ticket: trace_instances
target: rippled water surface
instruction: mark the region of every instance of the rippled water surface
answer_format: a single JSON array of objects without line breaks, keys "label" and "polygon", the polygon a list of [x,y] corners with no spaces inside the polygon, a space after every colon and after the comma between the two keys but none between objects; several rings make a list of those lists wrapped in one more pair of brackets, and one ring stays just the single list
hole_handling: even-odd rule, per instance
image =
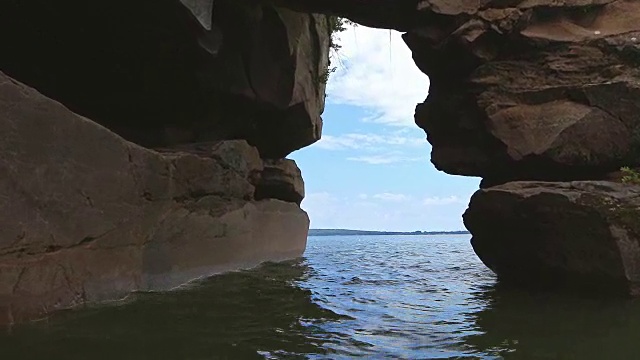
[{"label": "rippled water surface", "polygon": [[497,288],[493,274],[478,261],[469,244],[469,236],[345,236],[341,237],[310,237],[305,259],[284,264],[271,264],[255,270],[218,276],[175,292],[137,294],[119,305],[88,308],[61,313],[45,321],[16,327],[9,333],[0,336],[0,359],[305,359],[378,358],[401,359],[500,359],[640,359],[640,304],[636,301],[508,291]]}]

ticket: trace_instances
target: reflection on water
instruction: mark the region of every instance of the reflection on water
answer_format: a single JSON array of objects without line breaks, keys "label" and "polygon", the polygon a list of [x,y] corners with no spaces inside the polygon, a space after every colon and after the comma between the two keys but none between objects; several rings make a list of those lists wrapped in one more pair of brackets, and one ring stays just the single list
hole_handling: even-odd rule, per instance
[{"label": "reflection on water", "polygon": [[325,353],[321,345],[324,334],[316,334],[316,325],[329,320],[340,320],[339,316],[313,303],[310,292],[295,285],[293,280],[306,278],[307,266],[295,264],[266,265],[259,271],[235,273],[209,279],[184,290],[164,293],[142,293],[134,295],[123,304],[62,313],[32,326],[22,326],[14,329],[11,335],[0,339],[1,354],[21,359],[210,359],[264,358],[260,353],[286,354]]},{"label": "reflection on water", "polygon": [[486,358],[525,359],[634,359],[640,350],[640,303],[633,301],[521,292],[499,289],[492,274],[475,258],[467,237],[387,236],[383,237],[331,237],[310,239],[306,259],[283,264],[271,264],[255,270],[218,276],[175,292],[136,294],[123,303],[60,313],[46,321],[15,327],[10,334],[0,335],[1,359],[259,359],[350,358],[435,359]]},{"label": "reflection on water", "polygon": [[501,290],[492,287],[477,295],[477,300],[487,302],[487,307],[472,316],[473,325],[483,333],[465,337],[464,341],[479,353],[488,353],[501,356],[506,359],[638,359],[640,352],[640,304],[637,300],[590,297],[552,294],[535,294],[517,291]]}]

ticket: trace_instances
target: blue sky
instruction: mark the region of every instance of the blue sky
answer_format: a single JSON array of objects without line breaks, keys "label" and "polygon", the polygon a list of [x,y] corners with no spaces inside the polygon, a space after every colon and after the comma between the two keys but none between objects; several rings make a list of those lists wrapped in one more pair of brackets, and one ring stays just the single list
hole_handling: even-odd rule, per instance
[{"label": "blue sky", "polygon": [[342,49],[332,55],[332,62],[338,69],[331,76],[328,84],[322,140],[289,156],[299,164],[305,180],[306,197],[301,206],[309,213],[312,228],[338,228],[403,231],[426,230],[463,230],[461,216],[467,206],[469,198],[478,187],[479,179],[454,176],[437,171],[430,161],[430,146],[423,131],[414,124],[413,113],[416,104],[424,101],[428,93],[429,79],[414,65],[410,52],[397,32],[356,26],[349,28],[337,37]]}]

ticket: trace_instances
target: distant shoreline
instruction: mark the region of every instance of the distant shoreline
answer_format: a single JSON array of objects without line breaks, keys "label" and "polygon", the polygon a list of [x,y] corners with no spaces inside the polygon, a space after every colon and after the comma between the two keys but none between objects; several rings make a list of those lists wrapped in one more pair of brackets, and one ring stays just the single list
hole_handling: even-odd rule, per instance
[{"label": "distant shoreline", "polygon": [[464,235],[471,234],[467,231],[423,231],[405,232],[383,231],[350,230],[346,229],[310,229],[308,236],[337,236],[360,235],[430,235]]}]

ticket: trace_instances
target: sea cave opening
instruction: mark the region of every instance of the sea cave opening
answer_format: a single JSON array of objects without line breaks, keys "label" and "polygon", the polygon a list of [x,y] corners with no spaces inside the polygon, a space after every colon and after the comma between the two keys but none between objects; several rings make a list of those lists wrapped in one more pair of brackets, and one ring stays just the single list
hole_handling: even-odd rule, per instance
[{"label": "sea cave opening", "polygon": [[457,177],[438,171],[430,161],[431,148],[422,129],[415,125],[413,109],[427,97],[429,89],[429,78],[416,67],[410,50],[398,31],[368,27],[343,20],[343,27],[334,36],[330,59],[322,138],[316,143],[296,151],[290,155],[302,170],[307,193],[301,205],[310,215],[312,229],[349,229],[410,232],[415,231],[463,231],[462,215],[472,194],[478,189],[479,179],[471,177]]},{"label": "sea cave opening", "polygon": [[[9,49],[0,60],[2,71],[68,107],[73,111],[97,122],[129,140],[144,146],[154,148],[238,138],[257,146],[263,158],[279,158],[316,141],[320,132],[311,121],[302,119],[310,112],[287,103],[288,98],[278,98],[279,94],[294,91],[287,70],[295,66],[295,60],[281,57],[287,48],[280,41],[282,28],[276,18],[286,16],[264,10],[258,14],[263,18],[257,25],[250,19],[259,13],[239,3],[219,0],[213,4],[212,29],[206,29],[180,1],[106,1],[88,4],[78,0],[67,0],[54,4],[44,0],[27,2],[9,1],[0,5],[0,40]],[[419,225],[398,225],[410,214],[420,214],[426,222],[420,228],[459,230],[461,212],[477,181],[468,179],[444,179],[444,174],[435,171],[429,161],[429,146],[422,131],[414,123],[414,107],[426,98],[429,87],[428,77],[416,67],[400,31],[376,29],[350,23],[331,51],[332,63],[319,71],[327,74],[311,81],[330,82],[325,109],[324,137],[315,145],[293,154],[305,173],[309,195],[306,203],[313,218],[321,217],[313,203],[327,193],[331,202],[340,197],[350,204],[385,200],[397,205],[410,198],[415,202],[401,216],[378,210],[380,220],[399,223],[394,228]],[[419,205],[457,207],[456,224],[438,226],[427,219],[444,218],[439,214],[427,215]],[[354,150],[345,155],[343,162],[335,162],[336,156],[323,156],[313,151],[332,147]],[[343,169],[344,179],[327,179],[320,166]],[[439,139],[436,132],[431,141],[448,142],[450,148],[469,140]],[[358,181],[360,190],[352,200],[344,197]],[[318,182],[333,184],[340,191],[326,191]],[[256,54],[249,44],[264,43],[264,50]],[[401,191],[402,186],[410,186],[414,194],[409,196]],[[454,183],[464,184],[462,194],[453,188]],[[325,40],[317,39],[311,46],[322,47]],[[401,185],[404,179],[413,179],[414,185]]]},{"label": "sea cave opening", "polygon": [[[407,0],[108,0],[93,2],[75,0],[7,0],[0,3],[0,125],[6,134],[0,142],[0,262],[0,327],[57,314],[48,321],[0,335],[3,351],[17,358],[70,357],[92,358],[98,351],[114,358],[171,356],[257,358],[342,356],[441,357],[567,354],[601,359],[637,346],[634,338],[624,344],[640,313],[636,302],[557,295],[557,290],[586,290],[591,295],[638,295],[639,188],[619,177],[622,164],[638,167],[638,52],[640,1],[534,1],[485,3]],[[309,219],[313,228],[396,231],[410,233],[309,240]],[[472,235],[433,236],[421,232],[462,230],[465,225]],[[122,307],[81,307],[125,297]],[[502,284],[517,285],[528,291],[503,292]],[[338,19],[346,22],[342,32],[332,29]],[[593,329],[606,332],[595,342]]]}]

